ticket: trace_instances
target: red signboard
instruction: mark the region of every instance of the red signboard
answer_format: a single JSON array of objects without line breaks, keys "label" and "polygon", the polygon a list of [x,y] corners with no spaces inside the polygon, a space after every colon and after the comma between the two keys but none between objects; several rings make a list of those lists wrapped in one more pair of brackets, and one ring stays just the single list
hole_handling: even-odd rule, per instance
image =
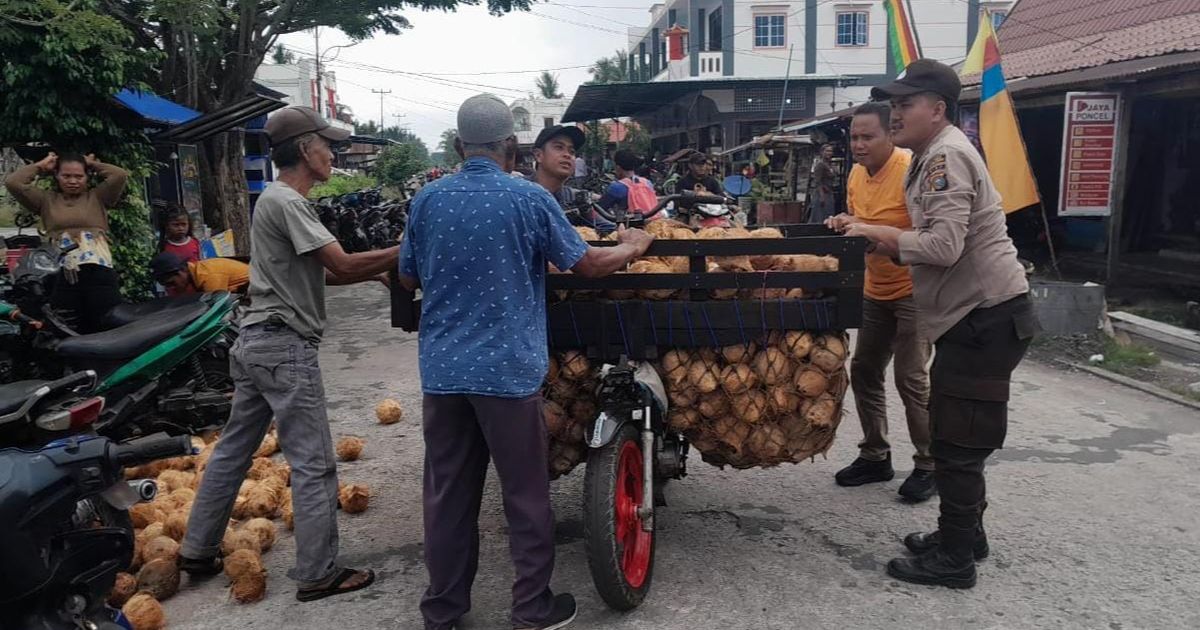
[{"label": "red signboard", "polygon": [[1059,216],[1107,216],[1111,214],[1113,167],[1116,157],[1115,138],[1119,113],[1119,95],[1113,93],[1071,92],[1066,95],[1064,111],[1065,118],[1059,208]]}]

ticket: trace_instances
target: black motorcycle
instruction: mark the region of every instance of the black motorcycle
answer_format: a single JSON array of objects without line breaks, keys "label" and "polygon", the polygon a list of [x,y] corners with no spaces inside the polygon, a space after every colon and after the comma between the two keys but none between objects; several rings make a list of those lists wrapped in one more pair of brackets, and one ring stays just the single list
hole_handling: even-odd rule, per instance
[{"label": "black motorcycle", "polygon": [[153,500],[157,489],[152,481],[124,482],[122,469],[164,458],[193,454],[191,439],[160,434],[119,444],[102,437],[78,436],[54,442],[34,452],[11,448],[0,451],[0,628],[31,630],[121,630],[130,627],[119,612],[106,607],[106,598],[114,585],[117,573],[128,568],[133,558],[134,533],[126,510],[137,502]]},{"label": "black motorcycle", "polygon": [[96,386],[97,376],[93,370],[74,373],[53,381],[28,380],[0,385],[0,447],[35,447],[57,439],[89,430],[99,418],[104,408],[105,398],[88,393]]}]

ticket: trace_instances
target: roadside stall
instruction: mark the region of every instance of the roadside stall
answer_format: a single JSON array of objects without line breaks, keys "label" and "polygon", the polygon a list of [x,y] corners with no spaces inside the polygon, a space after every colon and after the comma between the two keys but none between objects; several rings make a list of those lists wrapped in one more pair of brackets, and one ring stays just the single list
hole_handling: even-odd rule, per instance
[{"label": "roadside stall", "polygon": [[762,225],[797,223],[803,220],[808,180],[817,151],[809,135],[787,134],[769,134],[755,138],[751,141],[721,153],[720,157],[725,163],[730,173],[746,176],[752,183],[750,198],[754,204],[751,214],[755,223]]}]

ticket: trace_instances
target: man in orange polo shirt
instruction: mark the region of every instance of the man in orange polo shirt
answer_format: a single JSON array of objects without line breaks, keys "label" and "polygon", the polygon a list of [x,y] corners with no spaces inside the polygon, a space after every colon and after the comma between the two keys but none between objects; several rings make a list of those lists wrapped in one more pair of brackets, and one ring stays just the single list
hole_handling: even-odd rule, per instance
[{"label": "man in orange polo shirt", "polygon": [[[887,256],[868,253],[862,321],[851,365],[851,383],[864,435],[858,459],[835,475],[838,485],[851,486],[887,481],[894,477],[888,434],[885,376],[888,361],[894,361],[895,383],[905,408],[910,438],[915,448],[915,469],[899,489],[900,496],[915,502],[927,500],[935,493],[928,408],[929,382],[927,367],[931,352],[931,344],[919,335],[910,268],[896,264]],[[850,213],[833,217],[825,223],[839,231],[856,222],[912,229],[904,192],[904,181],[911,159],[910,153],[893,145],[890,132],[890,107],[885,103],[867,103],[855,110],[850,129],[851,149],[856,162],[847,181],[847,205]]]}]

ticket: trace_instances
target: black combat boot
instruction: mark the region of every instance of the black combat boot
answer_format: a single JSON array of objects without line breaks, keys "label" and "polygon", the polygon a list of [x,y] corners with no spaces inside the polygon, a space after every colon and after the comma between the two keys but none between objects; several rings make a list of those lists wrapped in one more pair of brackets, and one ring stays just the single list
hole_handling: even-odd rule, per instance
[{"label": "black combat boot", "polygon": [[[908,534],[903,541],[906,548],[914,554],[924,554],[940,545],[941,537],[939,530],[931,532],[918,532]],[[986,501],[980,509],[980,520],[976,532],[972,548],[974,559],[978,561],[987,558],[990,552],[987,536],[982,523],[983,514],[987,507]]]},{"label": "black combat boot", "polygon": [[894,470],[892,466],[890,452],[883,461],[875,461],[867,460],[861,457],[855,459],[852,463],[835,474],[835,482],[841,486],[858,486],[870,483],[891,481],[894,477]]},{"label": "black combat boot", "polygon": [[939,529],[941,540],[937,547],[926,553],[915,557],[897,558],[890,560],[887,566],[887,573],[892,577],[911,583],[942,586],[959,589],[972,588],[976,583],[976,569],[972,551],[972,543],[974,539],[975,530],[950,527],[943,524]]}]

